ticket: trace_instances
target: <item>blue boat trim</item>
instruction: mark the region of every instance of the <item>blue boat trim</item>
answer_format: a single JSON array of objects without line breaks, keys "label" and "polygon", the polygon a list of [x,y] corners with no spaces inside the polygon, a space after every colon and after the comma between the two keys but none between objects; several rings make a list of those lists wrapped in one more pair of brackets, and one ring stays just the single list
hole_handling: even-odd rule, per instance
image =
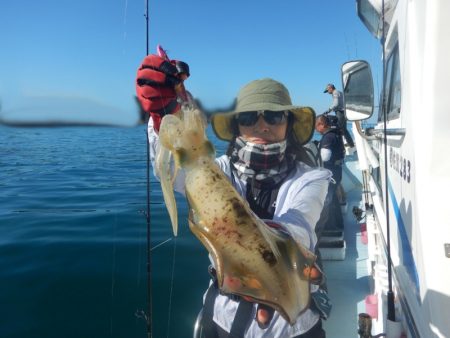
[{"label": "blue boat trim", "polygon": [[405,267],[408,274],[410,278],[410,282],[415,294],[417,300],[419,304],[421,304],[420,295],[420,284],[415,263],[412,252],[411,246],[401,214],[399,206],[396,198],[390,181],[388,181],[388,188],[397,222],[401,242],[402,250],[402,262]]}]

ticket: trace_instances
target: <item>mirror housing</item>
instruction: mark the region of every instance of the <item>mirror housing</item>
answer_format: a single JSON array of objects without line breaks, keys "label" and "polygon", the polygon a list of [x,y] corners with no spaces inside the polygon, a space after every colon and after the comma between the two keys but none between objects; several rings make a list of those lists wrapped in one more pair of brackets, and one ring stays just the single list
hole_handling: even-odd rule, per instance
[{"label": "mirror housing", "polygon": [[367,119],[371,117],[374,109],[374,93],[372,76],[370,66],[366,61],[349,61],[342,65],[342,84],[345,106],[345,114],[348,121],[359,121]]}]

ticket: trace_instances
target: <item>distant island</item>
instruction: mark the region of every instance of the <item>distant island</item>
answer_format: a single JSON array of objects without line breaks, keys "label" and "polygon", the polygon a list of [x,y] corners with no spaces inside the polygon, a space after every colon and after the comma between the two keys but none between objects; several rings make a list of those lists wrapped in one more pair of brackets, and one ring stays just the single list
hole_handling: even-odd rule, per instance
[{"label": "distant island", "polygon": [[0,108],[0,124],[7,126],[26,127],[57,127],[80,126],[135,126],[140,124],[140,106],[136,105],[132,96],[126,104],[131,108],[124,109],[95,98],[70,96],[25,96],[11,99],[6,103],[4,99]]}]

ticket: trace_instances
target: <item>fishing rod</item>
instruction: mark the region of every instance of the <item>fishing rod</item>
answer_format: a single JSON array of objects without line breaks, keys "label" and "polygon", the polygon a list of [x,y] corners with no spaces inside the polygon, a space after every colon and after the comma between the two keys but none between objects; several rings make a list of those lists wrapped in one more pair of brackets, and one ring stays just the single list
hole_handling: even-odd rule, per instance
[{"label": "fishing rod", "polygon": [[146,21],[146,55],[149,55],[149,17],[148,12],[149,6],[149,2],[150,1],[146,0],[146,8],[144,16]]},{"label": "fishing rod", "polygon": [[[147,305],[147,313],[144,317],[146,321],[147,329],[147,337],[150,338],[152,337],[152,300],[151,261],[151,228],[150,199],[150,151],[148,129],[146,131],[146,150],[147,155],[146,164],[147,164],[146,169],[147,194],[146,209],[147,237]],[[149,2],[150,1],[146,0],[146,7],[144,16],[146,25],[146,55],[149,55]]]},{"label": "fishing rod", "polygon": [[[384,146],[384,153],[385,163],[384,167],[385,181],[385,208],[386,222],[387,244],[388,285],[387,298],[387,319],[393,322],[395,321],[395,311],[394,294],[392,288],[392,273],[391,250],[390,224],[389,209],[389,201],[388,178],[388,168],[387,145],[387,111],[385,101],[385,92],[383,89],[382,96],[383,122],[384,136],[383,140]],[[386,70],[386,66],[385,62],[386,56],[385,19],[385,7],[384,0],[382,0],[382,52],[383,74],[383,84],[385,84]]]}]

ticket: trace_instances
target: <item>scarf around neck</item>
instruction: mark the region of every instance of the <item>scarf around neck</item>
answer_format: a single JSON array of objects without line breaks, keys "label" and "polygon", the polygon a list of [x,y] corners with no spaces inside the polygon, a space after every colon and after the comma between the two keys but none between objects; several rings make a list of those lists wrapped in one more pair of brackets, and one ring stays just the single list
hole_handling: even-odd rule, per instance
[{"label": "scarf around neck", "polygon": [[278,184],[286,177],[294,165],[294,157],[286,156],[287,140],[281,142],[269,144],[258,144],[246,141],[241,137],[237,137],[234,144],[234,148],[230,157],[231,162],[236,171],[238,177],[248,182],[251,180],[252,186],[265,186],[270,187]]}]

